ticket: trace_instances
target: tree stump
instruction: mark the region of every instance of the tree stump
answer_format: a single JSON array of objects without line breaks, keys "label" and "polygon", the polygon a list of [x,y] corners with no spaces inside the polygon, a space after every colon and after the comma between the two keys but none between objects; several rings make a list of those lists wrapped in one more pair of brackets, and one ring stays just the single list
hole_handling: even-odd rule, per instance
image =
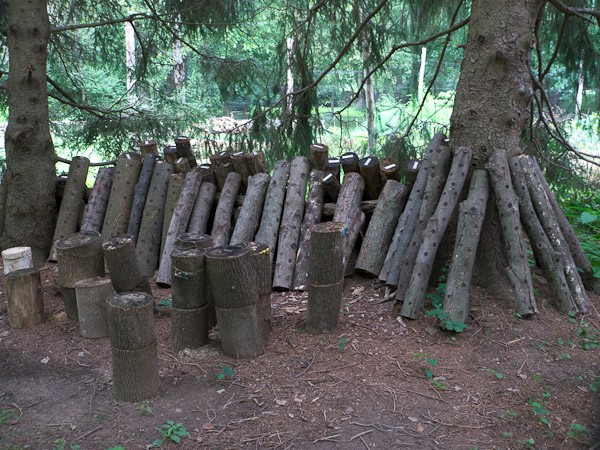
[{"label": "tree stump", "polygon": [[16,270],[33,268],[33,260],[31,247],[13,247],[2,251],[3,269],[5,275]]},{"label": "tree stump", "polygon": [[264,173],[260,173],[251,177],[248,183],[247,192],[233,232],[230,241],[230,245],[253,241],[257,231],[260,221],[266,194],[270,180],[270,176]]},{"label": "tree stump", "polygon": [[383,186],[379,166],[379,159],[375,156],[369,156],[359,160],[359,172],[363,178],[365,183],[365,188],[363,198],[366,200],[375,200],[378,198]]},{"label": "tree stump", "polygon": [[174,351],[178,352],[186,348],[195,349],[207,344],[209,341],[208,305],[202,307],[191,309],[183,309],[173,307],[171,314],[172,336],[172,346]]},{"label": "tree stump", "polygon": [[111,280],[104,277],[97,277],[76,281],[75,288],[80,330],[81,335],[86,338],[103,338],[108,336],[107,299],[115,293]]},{"label": "tree stump", "polygon": [[245,193],[247,189],[248,185],[249,170],[247,157],[246,153],[242,152],[235,152],[230,155],[232,165],[235,172],[241,176],[242,182],[240,189],[240,193]]},{"label": "tree stump", "polygon": [[160,383],[158,371],[157,343],[154,333],[153,302],[151,295],[140,292],[123,292],[110,296],[107,303],[108,307],[109,334],[112,350],[113,372],[113,384],[116,400],[131,402],[144,400],[156,394]]},{"label": "tree stump", "polygon": [[280,226],[273,284],[274,289],[287,290],[293,288],[293,281],[295,264],[301,225],[303,218],[305,204],[306,188],[309,171],[309,163],[307,157],[295,157],[290,166],[290,171],[283,213]]},{"label": "tree stump", "polygon": [[144,156],[148,154],[150,154],[154,155],[158,157],[159,156],[158,151],[157,144],[155,140],[146,140],[144,141],[139,143],[139,147],[141,155]]},{"label": "tree stump", "polygon": [[357,154],[353,152],[346,152],[340,156],[340,163],[345,175],[349,173],[359,172],[359,158]]},{"label": "tree stump", "polygon": [[309,277],[308,302],[307,314],[305,326],[308,332],[314,334],[333,332],[338,324],[343,291],[344,265],[343,259],[344,249],[344,234],[345,224],[338,222],[325,222],[314,226],[311,235],[311,255]]},{"label": "tree stump", "polygon": [[268,173],[268,169],[267,165],[265,161],[265,157],[264,152],[260,151],[255,151],[248,154],[247,159],[249,170],[249,175],[255,175],[259,173]]},{"label": "tree stump", "polygon": [[197,162],[191,145],[190,139],[186,136],[178,136],[175,141],[175,145],[178,156],[186,158],[189,162],[189,167],[193,168],[197,166]]},{"label": "tree stump", "polygon": [[157,159],[156,155],[148,152],[143,158],[141,171],[136,185],[127,228],[127,233],[133,237],[134,242],[136,242],[140,231],[141,223],[150,185]]},{"label": "tree stump", "polygon": [[68,177],[65,186],[55,228],[49,260],[56,261],[56,241],[69,235],[77,231],[79,223],[80,211],[82,207],[86,184],[86,180],[90,162],[88,158],[81,156],[75,156],[71,161]]},{"label": "tree stump", "polygon": [[102,230],[102,241],[104,242],[116,235],[126,233],[135,191],[135,187],[140,173],[142,165],[139,154],[126,153],[117,159],[116,167],[106,212],[104,219]]},{"label": "tree stump", "polygon": [[57,266],[58,270],[57,283],[60,287],[61,295],[65,303],[65,307],[67,316],[70,320],[78,321],[78,317],[75,290],[75,283],[80,280],[90,278],[105,276],[104,258],[102,250],[101,237],[99,233],[95,232],[79,232],[58,240],[56,244],[57,254]]},{"label": "tree stump", "polygon": [[5,287],[8,315],[8,323],[11,328],[30,328],[44,321],[44,311],[43,296],[41,287],[39,270],[31,268],[25,268],[12,271],[5,275]]},{"label": "tree stump", "polygon": [[139,267],[133,237],[129,235],[119,235],[113,237],[102,245],[105,260],[111,281],[116,292],[140,291],[152,295],[152,291],[147,277],[143,275]]},{"label": "tree stump", "polygon": [[216,185],[209,182],[202,181],[190,218],[187,231],[193,233],[202,234],[206,233],[216,192]]},{"label": "tree stump", "polygon": [[404,170],[404,176],[405,182],[408,186],[412,186],[416,180],[419,171],[421,167],[421,162],[417,160],[411,160],[406,163]]},{"label": "tree stump", "polygon": [[98,171],[94,185],[85,210],[81,225],[81,231],[93,231],[101,233],[103,223],[107,208],[112,185],[115,167],[109,168],[102,168]]},{"label": "tree stump", "polygon": [[206,269],[205,254],[208,249],[202,248],[181,250],[177,249],[172,252],[172,300],[174,308],[185,309],[196,309],[208,305]]},{"label": "tree stump", "polygon": [[379,197],[378,202],[370,221],[369,226],[365,235],[355,267],[358,271],[374,276],[379,274],[384,261],[397,224],[405,203],[408,190],[404,185],[397,181],[389,179],[386,183]]},{"label": "tree stump", "polygon": [[136,245],[136,251],[140,272],[147,277],[152,277],[159,263],[161,245],[165,203],[169,183],[169,179],[173,171],[172,166],[165,162],[157,162],[154,169],[143,211],[139,233]]},{"label": "tree stump", "polygon": [[164,212],[162,224],[161,243],[159,257],[159,263],[164,253],[165,243],[175,208],[181,193],[185,180],[185,175],[175,173],[170,176],[164,206]]},{"label": "tree stump", "polygon": [[379,164],[380,173],[383,180],[390,180],[401,181],[401,176],[398,164],[394,159],[390,158],[386,158],[381,160]]},{"label": "tree stump", "polygon": [[329,160],[328,155],[329,147],[323,144],[311,144],[310,147],[310,163],[312,168],[323,172],[326,168]]},{"label": "tree stump", "polygon": [[223,186],[216,210],[211,235],[215,247],[220,246],[227,245],[229,241],[232,227],[232,215],[237,195],[241,186],[241,176],[235,172],[231,172],[227,175],[227,179]]}]

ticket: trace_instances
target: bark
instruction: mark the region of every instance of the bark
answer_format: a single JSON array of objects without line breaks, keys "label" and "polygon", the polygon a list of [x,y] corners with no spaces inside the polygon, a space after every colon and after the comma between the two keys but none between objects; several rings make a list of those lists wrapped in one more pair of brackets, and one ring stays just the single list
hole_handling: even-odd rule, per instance
[{"label": "bark", "polygon": [[215,214],[211,235],[215,247],[227,245],[230,239],[232,224],[232,215],[237,195],[241,186],[241,175],[231,171],[228,175],[220,196]]},{"label": "bark", "polygon": [[199,166],[199,170],[202,176],[202,182],[206,182],[214,184],[216,189],[216,180],[213,165],[209,163],[204,163]]},{"label": "bark", "polygon": [[366,221],[366,214],[360,210],[356,210],[354,215],[347,225],[347,233],[344,254],[345,277],[353,274],[354,270],[354,266],[357,258],[359,250],[358,239]]},{"label": "bark", "polygon": [[471,178],[471,183],[467,199],[459,205],[459,214],[457,228],[457,235],[450,269],[447,280],[443,310],[446,315],[446,319],[453,322],[466,323],[469,312],[469,293],[477,249],[489,194],[489,188],[486,170],[475,170]]},{"label": "bark", "polygon": [[379,168],[379,159],[375,156],[369,156],[360,160],[359,161],[359,171],[365,182],[365,189],[363,198],[366,200],[374,200],[378,198],[383,186]]},{"label": "bark", "polygon": [[249,261],[254,271],[254,277],[256,281],[258,294],[257,309],[257,315],[259,326],[265,345],[271,326],[271,311],[272,307],[271,300],[272,267],[269,248],[266,244],[251,242],[242,245],[249,251]]},{"label": "bark", "polygon": [[404,177],[406,185],[412,186],[416,180],[421,164],[421,162],[417,160],[411,160],[406,163],[404,170]]},{"label": "bark", "polygon": [[401,176],[398,164],[394,159],[390,158],[386,158],[380,161],[379,166],[381,177],[385,180],[394,180],[400,182],[401,180]]},{"label": "bark", "polygon": [[247,153],[246,155],[244,152],[235,152],[230,155],[231,161],[234,171],[240,175],[242,179],[242,184],[240,190],[241,193],[245,193],[247,189],[248,185],[249,170]]},{"label": "bark", "polygon": [[182,190],[176,203],[167,234],[156,280],[157,284],[164,286],[170,286],[171,282],[171,252],[173,251],[177,238],[186,231],[194,204],[198,193],[201,181],[201,177],[199,173],[195,172],[189,172],[186,176]]},{"label": "bark", "polygon": [[143,158],[141,171],[135,189],[127,231],[127,233],[133,237],[134,242],[137,242],[138,235],[140,230],[146,200],[157,159],[156,155],[152,153],[147,153]]},{"label": "bark", "polygon": [[472,156],[471,150],[463,147],[454,148],[452,164],[438,203],[433,214],[428,221],[426,226],[409,283],[401,312],[404,317],[415,319],[421,311],[426,290],[433,267],[434,261],[448,225],[459,200],[461,192],[469,171],[469,166]]},{"label": "bark", "polygon": [[83,202],[86,185],[86,180],[90,162],[88,158],[80,156],[76,156],[72,160],[70,165],[69,174],[65,185],[57,220],[53,238],[53,245],[50,254],[49,261],[56,261],[56,255],[55,242],[59,239],[63,238],[77,231],[79,223],[80,212]]},{"label": "bark", "polygon": [[152,277],[159,262],[165,205],[169,183],[169,179],[172,173],[173,169],[171,165],[165,162],[158,162],[155,166],[147,195],[141,220],[140,228],[136,246],[136,253],[141,273],[145,276]]},{"label": "bark", "polygon": [[20,0],[8,1],[6,28],[7,46],[9,52],[8,65],[8,76],[5,87],[7,96],[9,114],[5,137],[7,169],[2,182],[6,185],[5,221],[2,248],[28,246],[32,248],[34,262],[41,265],[46,259],[51,248],[56,218],[54,147],[50,133],[46,74],[47,48],[50,31],[50,26],[45,0],[32,0],[25,5]]},{"label": "bark", "polygon": [[174,308],[183,309],[196,309],[208,305],[206,266],[205,257],[206,249],[197,248],[182,250],[177,249],[172,252],[172,303]]},{"label": "bark", "polygon": [[374,152],[377,140],[377,132],[375,120],[375,101],[374,78],[374,74],[369,75],[371,71],[372,50],[371,45],[370,31],[368,27],[363,30],[361,40],[362,59],[363,67],[363,72],[365,79],[364,91],[366,115],[366,126],[368,138],[368,152],[370,153]]},{"label": "bark", "polygon": [[288,290],[293,287],[293,280],[295,264],[301,225],[304,213],[307,180],[309,173],[309,163],[307,157],[295,157],[290,166],[290,171],[283,213],[279,232],[273,284],[273,288]]},{"label": "bark", "polygon": [[98,172],[81,224],[81,231],[94,231],[100,233],[102,232],[102,227],[107,208],[115,170],[114,168],[101,168]]},{"label": "bark", "polygon": [[323,172],[326,168],[329,160],[328,155],[328,146],[321,144],[312,144],[310,147],[310,158],[311,168],[316,169]]},{"label": "bark", "polygon": [[135,188],[141,169],[142,164],[139,155],[135,154],[127,153],[122,155],[118,158],[106,213],[104,219],[102,230],[102,238],[103,242],[108,241],[113,236],[126,233],[134,196]]},{"label": "bark", "polygon": [[223,151],[216,154],[209,156],[211,163],[212,163],[218,192],[222,191],[226,181],[229,173],[234,172],[233,166],[231,162],[231,152]]},{"label": "bark", "polygon": [[339,183],[340,179],[340,175],[341,169],[340,159],[338,158],[328,158],[328,161],[325,170],[326,173],[330,173],[334,175],[334,176],[338,181]]},{"label": "bark", "polygon": [[144,155],[150,154],[154,155],[158,157],[159,156],[157,144],[155,140],[145,140],[147,141],[140,142],[139,145],[141,155],[146,156]]},{"label": "bark", "polygon": [[163,152],[164,160],[175,168],[175,164],[179,156],[177,152],[177,150],[175,146],[165,146],[163,150]]},{"label": "bark", "polygon": [[186,158],[189,162],[190,169],[197,166],[197,162],[194,153],[192,149],[191,143],[189,138],[185,136],[180,136],[175,139],[175,144],[178,156]]},{"label": "bark", "polygon": [[44,311],[43,296],[41,286],[39,270],[31,268],[26,269],[21,269],[8,273],[5,277],[5,284],[8,318],[8,323],[10,328],[30,328],[44,321]]},{"label": "bark", "polygon": [[185,175],[190,171],[190,164],[188,159],[184,157],[180,157],[175,161],[174,165],[175,173],[179,173]]},{"label": "bark", "polygon": [[329,173],[324,176],[323,181],[324,194],[327,196],[327,200],[335,203],[337,201],[341,187],[339,180],[333,173]]},{"label": "bark", "polygon": [[262,335],[259,324],[256,304],[244,307],[231,309],[216,307],[216,314],[220,332],[222,349],[225,355],[235,358],[251,358],[259,356],[264,353],[264,344]]},{"label": "bark", "polygon": [[174,351],[178,352],[186,348],[195,349],[209,343],[208,312],[208,306],[204,306],[199,308],[189,309],[180,309],[173,307],[172,312],[172,346]]},{"label": "bark", "polygon": [[216,185],[210,182],[202,181],[190,218],[187,230],[188,232],[200,234],[205,234],[207,230],[208,225],[216,192]]},{"label": "bark", "polygon": [[178,237],[175,245],[175,249],[178,250],[203,249],[213,247],[213,243],[212,239],[209,235],[186,232],[182,234]]},{"label": "bark", "polygon": [[112,347],[112,363],[113,385],[116,401],[135,402],[145,400],[156,395],[160,386],[159,370],[158,365],[157,343],[155,342],[143,349],[137,350],[123,350]]},{"label": "bark", "polygon": [[253,241],[259,225],[267,191],[270,181],[270,175],[261,173],[251,177],[248,183],[247,193],[233,232],[231,237],[230,244],[233,245],[240,243],[249,242]]},{"label": "bark", "polygon": [[289,164],[284,161],[278,161],[275,165],[269,185],[266,196],[260,224],[255,239],[257,243],[264,243],[269,245],[271,262],[273,261],[275,253],[286,192],[287,181],[289,176]]},{"label": "bark", "polygon": [[249,173],[251,175],[255,175],[259,173],[268,173],[268,169],[267,165],[265,161],[265,157],[264,152],[260,151],[255,151],[247,155],[249,156],[247,158]]},{"label": "bark", "polygon": [[13,248],[2,250],[3,271],[5,275],[13,271],[24,269],[33,268],[33,261],[31,247],[15,247]]},{"label": "bark", "polygon": [[103,277],[96,277],[78,281],[75,285],[75,289],[80,329],[81,335],[86,338],[101,338],[108,337],[108,322],[106,301],[114,292],[111,279]]},{"label": "bark", "polygon": [[[372,215],[378,203],[378,200],[368,200],[360,202],[360,208],[367,216]],[[335,211],[337,204],[335,203],[323,203],[322,215],[326,217],[332,218],[335,213]]]},{"label": "bark", "polygon": [[395,180],[388,180],[385,185],[380,195],[365,235],[355,267],[358,271],[374,276],[378,275],[382,267],[398,221],[405,204],[408,191],[406,186]]},{"label": "bark", "polygon": [[172,174],[169,178],[169,180],[166,197],[164,204],[164,212],[162,224],[161,243],[159,257],[159,264],[164,252],[165,243],[176,205],[182,191],[184,185],[185,179],[184,175],[180,174]]},{"label": "bark", "polygon": [[353,152],[346,152],[340,156],[340,164],[345,174],[353,172],[359,172],[359,158],[357,154]]},{"label": "bark", "polygon": [[141,350],[151,345],[157,341],[154,332],[153,301],[152,296],[142,292],[123,292],[111,295],[107,300],[107,314],[109,325],[109,335],[111,344],[113,348],[123,350]]},{"label": "bark", "polygon": [[152,291],[147,277],[143,275],[139,267],[133,237],[129,235],[119,235],[113,237],[102,245],[106,265],[114,288],[116,292],[139,291],[152,295]]},{"label": "bark", "polygon": [[[344,256],[345,254],[344,265],[348,264],[350,254],[353,248],[360,229],[356,230],[357,225],[356,220],[360,220],[360,207],[365,185],[363,178],[359,173],[350,172],[345,174],[344,180],[340,192],[333,217],[333,221],[343,223],[346,227],[347,238],[344,244]],[[354,231],[353,235],[354,239],[351,239],[350,232]]]},{"label": "bark", "polygon": [[296,290],[304,290],[307,288],[309,267],[310,267],[310,245],[312,228],[321,221],[323,202],[323,172],[319,170],[312,170],[310,177],[310,187],[303,220],[301,230],[294,274],[293,288]]}]

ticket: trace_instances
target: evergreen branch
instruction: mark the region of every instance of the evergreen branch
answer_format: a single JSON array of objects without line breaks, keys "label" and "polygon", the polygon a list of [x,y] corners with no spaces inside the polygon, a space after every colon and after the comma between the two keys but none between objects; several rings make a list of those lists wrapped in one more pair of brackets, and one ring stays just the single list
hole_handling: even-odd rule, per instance
[{"label": "evergreen branch", "polygon": [[138,20],[150,20],[159,19],[159,14],[154,14],[138,13],[125,17],[116,19],[112,19],[84,24],[77,24],[69,25],[58,27],[52,27],[50,31],[52,33],[57,33],[82,29],[93,28],[124,23],[128,22],[132,23]]},{"label": "evergreen branch", "polygon": [[576,8],[570,7],[566,5],[559,0],[548,0],[557,10],[569,16],[576,16],[585,21],[592,22],[587,16],[595,17],[600,27],[600,11],[590,8]]},{"label": "evergreen branch", "polygon": [[[544,70],[540,76],[541,83],[545,77],[549,72],[552,66],[558,55],[559,49],[563,38],[565,33],[566,27],[569,17],[570,16],[565,15],[561,24],[561,26],[554,50]],[[541,69],[541,58],[539,63]]]},{"label": "evergreen branch", "polygon": [[[115,165],[117,161],[115,160],[109,160],[111,161],[97,162],[90,162],[89,165],[91,167],[99,167],[104,166]],[[55,162],[59,162],[71,165],[72,160],[71,160],[61,157],[57,155],[53,158]]]}]

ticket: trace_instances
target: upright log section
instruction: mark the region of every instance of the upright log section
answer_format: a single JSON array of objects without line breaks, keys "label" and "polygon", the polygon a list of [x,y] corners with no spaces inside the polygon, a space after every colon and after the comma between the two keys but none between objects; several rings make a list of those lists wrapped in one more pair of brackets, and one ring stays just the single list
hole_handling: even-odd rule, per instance
[{"label": "upright log section", "polygon": [[380,195],[361,246],[360,252],[355,265],[356,269],[364,273],[374,276],[378,275],[382,267],[398,221],[405,204],[408,190],[406,186],[397,181],[389,179],[386,183]]},{"label": "upright log section", "polygon": [[305,204],[306,188],[309,171],[309,160],[305,157],[295,157],[290,166],[290,173],[279,234],[273,284],[274,289],[287,290],[293,288],[293,281],[295,264],[301,225],[303,218]]},{"label": "upright log section", "polygon": [[305,325],[308,332],[314,334],[333,332],[338,324],[343,291],[344,265],[343,261],[344,245],[344,231],[346,227],[342,222],[326,222],[317,225],[312,229],[309,281],[307,315]]},{"label": "upright log section", "polygon": [[105,275],[104,257],[102,251],[102,243],[100,234],[96,232],[79,232],[66,237],[57,241],[56,245],[57,251],[57,265],[58,271],[57,280],[65,306],[67,316],[69,320],[78,321],[77,303],[76,299],[75,286],[76,282],[87,278],[102,277]]},{"label": "upright log section", "polygon": [[198,193],[201,181],[201,175],[197,172],[193,171],[188,173],[185,179],[184,185],[178,200],[175,206],[173,215],[168,230],[156,280],[157,284],[164,286],[170,286],[171,282],[171,252],[173,251],[175,243],[178,237],[186,231],[194,204]]},{"label": "upright log section", "polygon": [[56,261],[56,241],[69,235],[76,232],[78,228],[81,208],[82,207],[86,184],[86,180],[90,162],[88,158],[81,156],[75,156],[71,161],[68,177],[65,186],[55,228],[53,239],[53,243],[49,258],[50,261]]},{"label": "upright log section", "polygon": [[240,189],[242,180],[240,175],[235,172],[231,172],[227,175],[227,179],[223,186],[215,214],[211,235],[215,247],[227,245],[230,239],[232,224],[232,216],[236,198]]},{"label": "upright log section", "polygon": [[120,156],[117,160],[116,167],[109,200],[102,228],[102,241],[104,242],[116,235],[126,233],[135,191],[135,187],[140,173],[142,165],[139,154],[127,153]]},{"label": "upright log section", "polygon": [[364,192],[365,184],[361,174],[354,172],[350,172],[345,174],[344,180],[341,188],[333,218],[333,221],[343,223],[346,227],[346,238],[344,244],[344,268],[349,263],[350,256],[365,218],[364,213],[360,210],[361,200]]},{"label": "upright log section", "polygon": [[142,156],[146,156],[144,155],[150,154],[154,155],[158,157],[159,156],[157,144],[155,140],[146,140],[144,141],[139,143],[140,152]]},{"label": "upright log section", "polygon": [[223,189],[229,173],[234,172],[234,169],[231,160],[231,153],[227,151],[222,151],[209,157],[214,169],[215,179],[217,186],[217,191],[221,192]]},{"label": "upright log section", "polygon": [[158,368],[157,341],[154,332],[153,301],[150,295],[139,292],[124,292],[111,295],[107,301],[108,307],[109,335],[112,349],[113,385],[116,401],[132,402],[144,400],[157,394],[160,383]]},{"label": "upright log section", "polygon": [[381,175],[384,180],[390,180],[401,181],[401,176],[398,164],[395,159],[389,158],[385,158],[379,162],[379,167]]},{"label": "upright log section", "polygon": [[175,173],[170,176],[167,191],[166,198],[164,204],[164,212],[162,224],[161,243],[159,257],[159,261],[163,254],[166,239],[176,205],[182,191],[185,180],[185,176],[182,174]]},{"label": "upright log section", "polygon": [[189,167],[193,168],[197,166],[197,162],[191,145],[190,139],[186,136],[180,136],[176,138],[175,143],[176,150],[179,157],[185,157],[189,162]]},{"label": "upright log section", "polygon": [[230,245],[253,241],[259,226],[267,191],[270,181],[270,176],[265,173],[260,173],[250,177],[246,195],[230,240]]},{"label": "upright log section", "polygon": [[225,246],[211,249],[206,254],[206,262],[209,281],[213,295],[223,351],[226,355],[237,358],[247,358],[259,356],[264,352],[264,344],[257,313],[258,293],[257,279],[255,269],[250,260],[249,250],[241,246]]},{"label": "upright log section", "polygon": [[337,201],[341,187],[339,180],[333,173],[327,173],[323,178],[323,186],[325,195],[327,200],[335,203]]},{"label": "upright log section", "polygon": [[249,170],[249,175],[255,175],[259,173],[268,173],[268,169],[267,165],[265,161],[265,157],[264,152],[260,151],[254,151],[247,155],[247,159]]},{"label": "upright log section", "polygon": [[294,274],[293,288],[296,290],[307,290],[308,275],[310,264],[310,244],[312,228],[321,221],[323,202],[323,179],[324,173],[320,170],[312,170],[310,177],[308,200],[307,199],[301,230]]},{"label": "upright log section", "polygon": [[39,270],[31,268],[15,270],[5,275],[5,287],[7,304],[8,322],[10,328],[30,328],[44,321],[44,312],[43,295],[41,287]]},{"label": "upright log section", "polygon": [[157,159],[157,156],[151,153],[146,153],[143,158],[141,171],[136,185],[127,229],[127,233],[133,237],[134,242],[136,242],[140,231],[141,223],[151,181]]},{"label": "upright log section", "polygon": [[355,172],[359,172],[359,158],[357,154],[353,152],[346,152],[340,156],[340,163],[342,168],[345,175],[349,173]]},{"label": "upright log section", "polygon": [[489,194],[489,185],[486,170],[475,170],[472,175],[467,199],[460,203],[456,237],[451,264],[447,279],[443,309],[447,320],[439,322],[443,329],[447,323],[466,323],[470,309],[469,302],[469,294],[477,249]]},{"label": "upright log section", "polygon": [[456,147],[453,152],[452,164],[443,190],[434,212],[430,218],[423,233],[423,238],[417,254],[401,312],[404,317],[415,319],[421,311],[426,290],[433,267],[434,260],[441,242],[454,210],[458,203],[466,179],[468,175],[472,154],[470,149],[463,147]]},{"label": "upright log section", "polygon": [[138,291],[152,295],[152,291],[147,277],[143,275],[139,267],[133,237],[129,235],[117,235],[102,245],[106,265],[114,288],[116,292]]},{"label": "upright log section", "polygon": [[157,162],[154,169],[142,215],[139,233],[136,245],[136,251],[140,272],[147,277],[152,277],[159,263],[161,245],[165,203],[170,176],[173,172],[172,166],[165,162]]},{"label": "upright log section", "polygon": [[378,198],[383,186],[379,165],[379,159],[375,156],[369,156],[359,160],[359,171],[365,182],[365,189],[363,197],[366,200],[375,200]]},{"label": "upright log section", "polygon": [[101,233],[103,223],[107,208],[115,170],[114,166],[109,168],[100,168],[97,174],[96,179],[85,210],[81,225],[81,231],[93,231]]},{"label": "upright log section", "polygon": [[191,233],[204,234],[206,233],[216,192],[216,185],[209,182],[203,181],[200,186],[199,191],[190,218],[187,231]]},{"label": "upright log section", "polygon": [[312,144],[310,147],[310,159],[311,167],[316,170],[323,171],[326,169],[328,162],[328,146],[321,144]]},{"label": "upright log section", "polygon": [[245,194],[248,186],[249,170],[247,154],[241,151],[232,153],[230,157],[231,158],[231,162],[235,172],[236,172],[242,177],[242,181],[240,192]]},{"label": "upright log section", "polygon": [[92,339],[108,337],[107,299],[115,293],[111,280],[104,277],[96,277],[94,278],[80,280],[75,283],[75,287],[80,328],[80,332],[83,337]]}]

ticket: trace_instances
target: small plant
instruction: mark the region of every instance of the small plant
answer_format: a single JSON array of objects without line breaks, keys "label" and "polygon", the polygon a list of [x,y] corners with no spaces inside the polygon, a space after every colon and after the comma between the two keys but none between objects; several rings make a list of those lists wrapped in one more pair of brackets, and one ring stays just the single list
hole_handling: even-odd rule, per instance
[{"label": "small plant", "polygon": [[345,337],[339,337],[338,340],[337,346],[339,350],[345,350],[346,348],[347,342],[347,338]]},{"label": "small plant", "polygon": [[168,420],[160,427],[154,428],[161,436],[152,442],[151,447],[161,447],[165,441],[170,441],[176,443],[180,443],[182,439],[190,435],[182,423],[176,423],[172,420]]},{"label": "small plant", "polygon": [[503,413],[503,418],[509,420],[516,418],[518,415],[515,411],[509,410],[505,410]]},{"label": "small plant", "polygon": [[572,423],[569,430],[567,433],[567,436],[573,439],[577,439],[580,435],[587,433],[587,428],[584,426],[576,423]]},{"label": "small plant", "polygon": [[534,446],[535,444],[535,439],[531,437],[525,441],[526,446],[530,448]]},{"label": "small plant", "polygon": [[[434,358],[430,357],[426,354],[422,353],[417,353],[414,355],[415,359],[420,359],[425,361],[430,366],[436,366],[440,363]],[[428,380],[432,380],[433,378],[433,371],[428,367],[423,367],[425,368],[421,368],[425,375]]]},{"label": "small plant", "polygon": [[15,411],[11,409],[0,409],[0,425],[5,423],[15,418]]},{"label": "small plant", "polygon": [[590,326],[587,322],[582,322],[581,326],[579,327],[577,332],[577,336],[580,340],[579,345],[585,350],[591,350],[599,347],[600,345],[599,339],[597,334],[598,330]]},{"label": "small plant", "polygon": [[594,393],[598,393],[600,390],[600,378],[594,378],[594,380],[589,385],[589,389]]},{"label": "small plant", "polygon": [[502,372],[496,371],[490,369],[489,372],[494,375],[497,379],[501,380],[504,379],[504,374]]},{"label": "small plant", "polygon": [[126,449],[122,446],[113,446],[115,447],[111,447],[105,450],[124,450]]},{"label": "small plant", "polygon": [[235,371],[231,366],[227,365],[223,365],[221,369],[216,375],[217,380],[223,380],[227,378],[233,378],[235,375]]},{"label": "small plant", "polygon": [[455,321],[448,319],[448,314],[443,309],[444,298],[446,287],[446,274],[449,268],[444,268],[439,278],[439,282],[434,293],[429,293],[424,296],[432,301],[432,309],[427,312],[425,316],[434,317],[439,320],[442,328],[448,331],[452,331],[459,333],[468,328],[466,324],[460,321]]},{"label": "small plant", "polygon": [[153,413],[153,408],[149,405],[145,403],[141,403],[139,407],[140,415],[144,416],[147,415],[152,415]]},{"label": "small plant", "polygon": [[69,446],[65,438],[61,437],[62,438],[57,438],[53,443],[53,450],[68,450],[66,449],[75,450],[81,450],[81,446],[76,444],[72,445]]},{"label": "small plant", "polygon": [[535,400],[530,398],[528,401],[534,414],[539,417],[540,424],[549,426],[549,421],[548,417],[550,412],[543,404]]},{"label": "small plant", "polygon": [[436,380],[432,380],[431,383],[431,387],[435,390],[445,390],[447,389],[445,385],[440,381]]},{"label": "small plant", "polygon": [[502,435],[503,438],[508,439],[512,438],[512,432],[503,432]]}]

